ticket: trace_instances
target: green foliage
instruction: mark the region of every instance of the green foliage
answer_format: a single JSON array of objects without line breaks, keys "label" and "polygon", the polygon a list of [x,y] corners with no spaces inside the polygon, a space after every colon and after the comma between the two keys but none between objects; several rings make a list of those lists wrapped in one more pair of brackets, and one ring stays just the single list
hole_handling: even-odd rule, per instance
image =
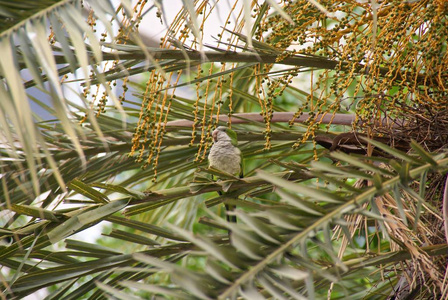
[{"label": "green foliage", "polygon": [[[44,289],[48,299],[137,299],[158,296],[171,299],[384,299],[398,288],[404,277],[417,278],[411,287],[419,299],[444,297],[447,244],[443,225],[447,217],[440,208],[448,201],[442,189],[448,169],[446,153],[446,118],[439,102],[433,108],[422,104],[424,86],[420,76],[409,76],[415,68],[406,64],[405,74],[393,73],[400,67],[375,58],[372,68],[379,73],[365,77],[364,51],[372,45],[346,31],[357,19],[369,39],[376,37],[374,15],[378,11],[356,1],[346,6],[323,0],[327,8],[312,5],[310,1],[284,2],[283,10],[273,1],[254,5],[242,0],[239,21],[252,25],[232,31],[224,27],[217,46],[203,44],[200,17],[210,6],[187,1],[162,43],[162,48],[144,47],[136,32],[141,18],[157,11],[163,21],[165,6],[157,0],[149,8],[141,1],[133,9],[127,0],[115,9],[111,0],[87,1],[93,14],[84,16],[80,1],[0,1],[0,48],[0,178],[1,184],[0,203],[0,282],[2,299],[20,299]],[[238,135],[238,145],[244,156],[244,179],[207,168],[205,157],[212,142],[211,133],[216,126],[229,124]],[[415,6],[414,20],[420,20],[421,13],[430,13],[434,21],[445,9],[438,1],[427,1],[428,5],[397,3],[397,8]],[[286,49],[295,42],[305,43],[315,24],[325,24],[319,28],[328,34],[300,54]],[[368,95],[358,102],[356,97],[364,84],[378,93],[387,85],[389,98],[379,107]],[[389,106],[394,108],[392,117],[400,117],[393,127],[382,127],[369,118],[375,114],[382,123]],[[446,52],[444,39],[422,58],[429,73],[434,62],[429,56]],[[410,57],[419,56],[411,46],[402,53],[390,53],[401,63],[407,63]],[[338,134],[349,130],[346,125],[361,125],[377,134]],[[237,223],[227,223],[223,203],[236,206]],[[330,19],[331,12],[359,15],[353,21]],[[390,32],[392,48],[398,50],[405,39]],[[420,40],[445,31],[444,27],[420,32]],[[310,89],[304,87],[302,74],[312,68]],[[395,4],[384,3],[381,12],[389,18]],[[144,84],[128,76],[150,72]],[[93,228],[102,234],[94,243],[87,237]],[[347,42],[333,47],[329,40],[345,37]],[[438,89],[440,80],[428,80],[432,92]],[[354,123],[360,115],[373,124]],[[408,99],[402,110],[394,106]],[[224,185],[229,193],[219,197]],[[430,103],[444,98],[441,92]],[[212,181],[212,175],[222,178],[221,182]],[[389,71],[398,76],[388,81]],[[98,27],[106,33],[97,38]],[[435,76],[444,79],[444,69]],[[401,9],[395,15],[406,18]]]}]

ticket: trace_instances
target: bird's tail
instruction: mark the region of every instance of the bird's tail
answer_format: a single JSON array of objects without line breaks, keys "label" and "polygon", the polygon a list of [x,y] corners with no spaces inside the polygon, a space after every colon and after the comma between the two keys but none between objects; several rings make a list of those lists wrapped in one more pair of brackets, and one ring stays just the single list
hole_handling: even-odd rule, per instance
[{"label": "bird's tail", "polygon": [[234,215],[232,215],[228,214],[228,212],[233,212],[235,210],[235,206],[233,205],[225,204],[225,206],[227,213],[226,217],[227,221],[229,222],[236,223],[237,221],[237,217]]},{"label": "bird's tail", "polygon": [[[235,210],[235,205],[225,204],[226,212],[226,218],[228,222],[236,223],[237,221],[237,217],[233,215],[229,215],[228,212],[231,212]],[[224,193],[222,191],[218,191],[218,193],[221,197]]]}]

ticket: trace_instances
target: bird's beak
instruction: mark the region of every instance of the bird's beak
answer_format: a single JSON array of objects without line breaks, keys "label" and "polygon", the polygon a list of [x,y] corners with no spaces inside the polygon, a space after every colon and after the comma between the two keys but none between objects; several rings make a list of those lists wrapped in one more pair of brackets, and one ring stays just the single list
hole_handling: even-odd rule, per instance
[{"label": "bird's beak", "polygon": [[215,143],[217,141],[217,137],[218,131],[219,130],[215,129],[212,134],[212,136]]}]

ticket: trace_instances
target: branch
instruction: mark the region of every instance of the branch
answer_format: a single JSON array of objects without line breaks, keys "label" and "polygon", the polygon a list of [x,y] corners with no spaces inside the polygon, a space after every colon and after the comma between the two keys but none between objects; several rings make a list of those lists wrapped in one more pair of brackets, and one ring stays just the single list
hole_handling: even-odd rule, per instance
[{"label": "branch", "polygon": [[236,52],[222,51],[224,52],[208,51],[201,52],[199,51],[190,51],[166,49],[161,49],[157,48],[157,52],[150,48],[149,47],[148,52],[140,51],[112,53],[104,53],[103,56],[104,60],[129,59],[133,60],[136,59],[147,60],[147,53],[149,52],[153,59],[172,59],[178,61],[184,61],[187,59],[191,61],[210,62],[234,62],[249,63],[253,62],[258,63],[278,64],[307,67],[312,67],[322,69],[334,69],[340,62],[328,59],[324,57],[298,55],[290,56],[278,61],[280,54],[264,54],[241,52]]},{"label": "branch", "polygon": [[[332,60],[325,57],[300,55],[287,56],[282,59],[283,54],[250,53],[246,52],[234,52],[224,51],[220,52],[214,51],[193,51],[153,48],[148,47],[146,51],[140,51],[133,48],[126,52],[103,52],[103,60],[139,60],[144,61],[148,60],[148,53],[155,60],[174,60],[173,64],[186,61],[193,61],[202,63],[211,62],[257,63],[275,64],[322,69],[327,69],[334,70],[340,65],[342,69],[351,67],[351,63],[342,61]],[[402,74],[399,70],[395,70],[383,67],[379,67],[379,74],[382,76],[388,76],[398,81],[409,81],[413,82],[417,79],[418,82],[422,82],[427,77],[423,74]],[[370,66],[358,62],[355,72],[359,74],[364,74],[366,69]],[[62,55],[54,55],[57,64],[62,64],[67,63],[66,57]],[[23,62],[21,68],[27,67]],[[91,54],[91,61],[93,61],[93,54]]]},{"label": "branch", "polygon": [[[295,55],[284,57],[284,53],[275,54],[239,52],[221,51],[223,52],[211,51],[192,51],[152,48],[148,48],[147,51],[136,51],[113,53],[103,53],[103,60],[123,60],[127,59],[132,60],[139,59],[144,60],[148,59],[147,54],[149,53],[153,59],[170,59],[178,61],[176,62],[185,61],[214,62],[257,63],[278,64],[302,67],[307,67],[321,69],[334,69],[340,64],[342,68],[351,66],[350,62],[339,61],[317,56]],[[403,74],[398,70],[392,70],[381,66],[378,73],[382,76],[390,76],[398,81],[416,81],[421,81],[425,79],[425,74]],[[355,72],[359,74],[364,73],[369,66],[361,63],[357,63],[357,67]],[[55,59],[61,59],[65,61],[64,56],[60,56]]]},{"label": "branch", "polygon": [[[163,190],[151,191],[147,191],[145,197],[140,199],[130,199],[129,206],[125,211],[126,216],[133,215],[141,212],[140,207],[142,211],[146,211],[148,205],[157,205],[157,204],[167,200],[174,200],[198,195],[210,192],[222,190],[222,186],[214,182],[204,183],[203,184],[199,183],[192,189],[194,182],[187,186],[175,187]],[[272,184],[257,176],[252,176],[237,180],[228,180],[233,182],[228,193],[236,192],[238,195],[247,192],[246,188],[252,188]],[[281,177],[290,181],[307,180],[314,177],[306,171],[300,173],[298,172],[285,171],[283,172],[273,173],[273,176]]]},{"label": "branch", "polygon": [[[294,112],[274,112],[270,122],[274,123],[283,122],[289,122],[292,120],[293,123],[303,123],[308,120],[325,124],[344,125],[352,125],[355,120],[355,115],[351,114],[316,114],[304,113],[300,116],[294,119]],[[225,114],[219,115],[218,118],[214,115],[213,118],[227,123],[231,117],[231,124],[243,124],[255,122],[265,122],[265,118],[259,113],[237,113],[230,116]],[[177,120],[173,121],[167,122],[167,127],[192,127],[194,122],[189,120]]]}]

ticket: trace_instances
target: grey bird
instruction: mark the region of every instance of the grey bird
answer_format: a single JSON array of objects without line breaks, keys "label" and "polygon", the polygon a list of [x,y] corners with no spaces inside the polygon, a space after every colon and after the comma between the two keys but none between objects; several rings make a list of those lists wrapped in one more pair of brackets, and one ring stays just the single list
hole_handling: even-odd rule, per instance
[{"label": "grey bird", "polygon": [[[219,126],[213,131],[212,135],[214,142],[211,148],[208,156],[209,166],[210,167],[229,174],[242,177],[242,160],[241,151],[237,147],[238,142],[236,132],[224,126]],[[227,215],[227,220],[231,222],[236,222],[236,216],[231,216]],[[226,204],[226,209],[230,211],[234,210],[235,206]],[[221,191],[220,195],[222,195]]]}]

